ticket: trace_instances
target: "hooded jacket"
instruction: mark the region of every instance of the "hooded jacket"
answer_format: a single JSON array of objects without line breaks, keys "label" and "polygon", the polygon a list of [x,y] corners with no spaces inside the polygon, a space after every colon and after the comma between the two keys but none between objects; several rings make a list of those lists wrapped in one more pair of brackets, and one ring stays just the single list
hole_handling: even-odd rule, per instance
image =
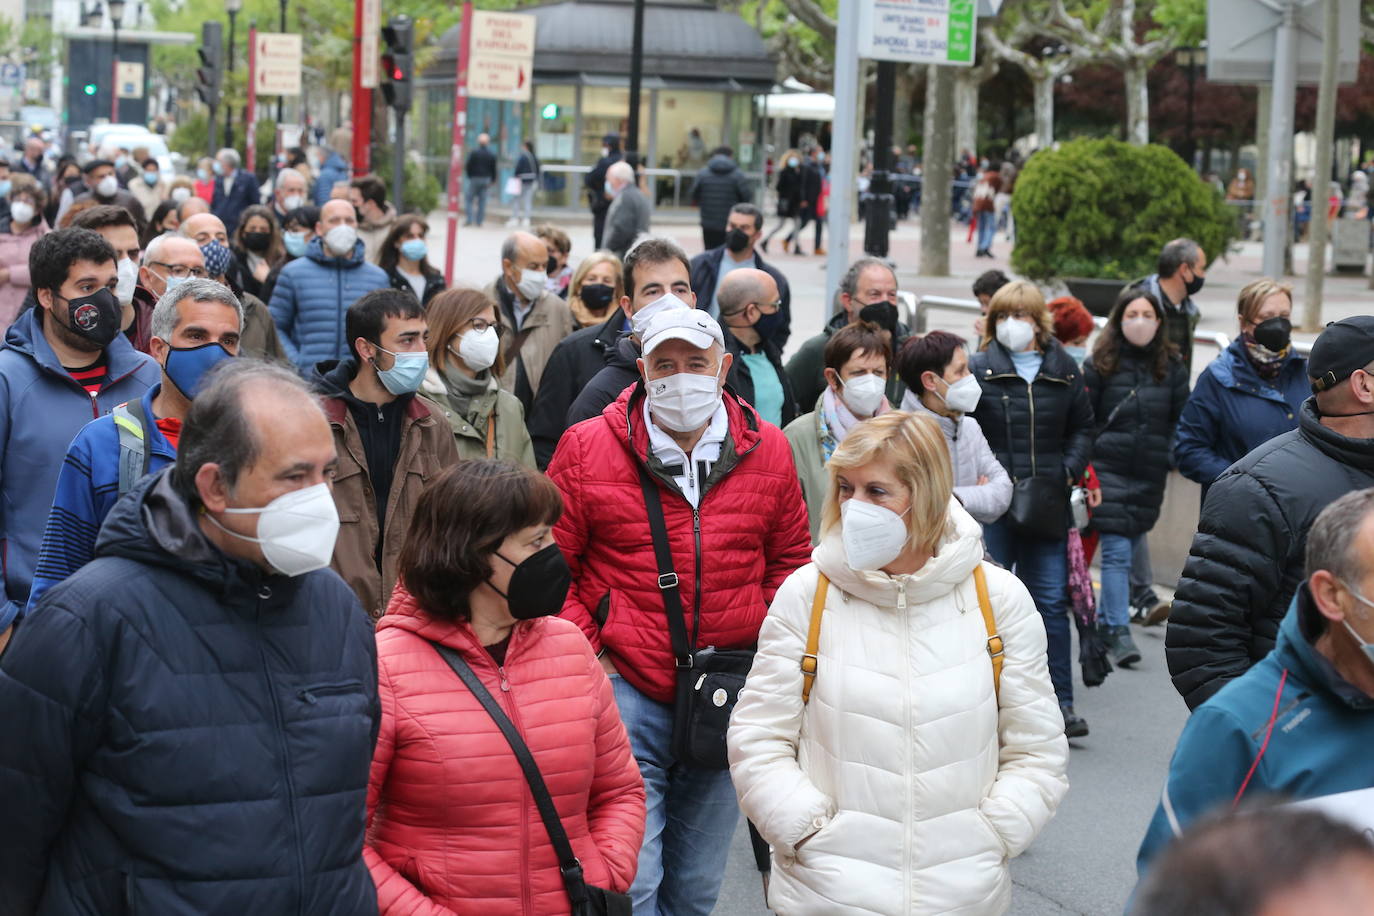
[{"label": "hooded jacket", "polygon": [[1137,864],[1141,877],[1173,838],[1200,817],[1232,802],[1253,765],[1254,772],[1242,798],[1249,799],[1278,795],[1295,801],[1374,787],[1368,767],[1360,763],[1374,744],[1374,701],[1345,680],[1313,645],[1326,626],[1304,583],[1284,617],[1272,652],[1197,708],[1184,726],[1170,765],[1161,800],[1139,850]]},{"label": "hooded jacket", "polygon": [[730,425],[718,459],[700,486],[702,496],[696,510],[682,494],[669,472],[651,454],[643,410],[645,395],[642,383],[622,393],[601,415],[570,428],[561,441],[547,473],[563,494],[565,508],[554,533],[574,578],[561,616],[578,623],[596,651],[605,649],[629,684],[660,703],[673,701],[675,669],[638,467],[646,467],[658,486],[684,612],[699,619],[695,647],[740,648],[753,645],[769,604],[784,579],[805,562],[809,545],[805,509],[787,443],[780,430],[760,421],[754,410],[727,390],[722,397]]},{"label": "hooded jacket", "polygon": [[[1012,483],[1005,469],[993,454],[979,425],[969,414],[962,414],[957,419],[932,412],[909,391],[900,408],[931,417],[940,428],[950,453],[954,475],[953,493],[968,513],[978,522],[988,524],[994,522],[1006,512],[1012,497]],[[978,480],[987,477],[987,483],[979,485]]]},{"label": "hooded jacket", "polygon": [[615,346],[607,349],[606,364],[585,386],[569,408],[566,417],[568,428],[587,419],[598,417],[629,388],[637,384],[641,377],[637,363],[640,353],[639,345],[631,335],[627,334],[620,337]]},{"label": "hooded jacket", "polygon": [[[743,810],[772,848],[774,866],[767,902],[779,914],[882,913],[886,914],[1003,913],[1011,901],[1008,860],[1024,851],[1049,820],[1066,791],[1068,747],[1047,667],[1045,630],[1027,589],[1010,573],[983,560],[981,528],[952,500],[948,528],[936,555],[911,576],[850,569],[839,529],[826,535],[812,559],[781,586],[760,632],[758,654],[733,714],[728,740],[731,775]],[[829,578],[810,702],[804,705],[802,669],[819,570]],[[998,693],[972,574],[981,562],[1005,655]]]},{"label": "hooded jacket", "polygon": [[[46,591],[74,573],[93,558],[99,529],[119,498],[120,437],[113,415],[107,414],[82,426],[66,452],[57,480],[56,489],[35,567],[26,613],[31,612]],[[160,383],[148,389],[140,400],[143,417],[148,420],[143,430],[149,472],[153,473],[176,460],[176,451],[156,425],[152,404],[162,388]]]},{"label": "hooded jacket", "polygon": [[369,840],[363,854],[377,886],[381,914],[446,914],[548,916],[570,913],[555,854],[518,762],[492,718],[432,646],[432,640],[455,650],[464,658],[518,729],[544,777],[588,883],[624,893],[634,877],[644,826],[645,790],[607,678],[579,630],[566,621],[548,616],[515,624],[502,665],[498,665],[467,624],[430,617],[401,585],[378,625],[377,642],[383,717],[368,790]]},{"label": "hooded jacket", "polygon": [[345,359],[350,353],[345,331],[345,314],[348,307],[365,293],[390,287],[389,279],[381,267],[364,262],[364,243],[356,241],[351,256],[336,259],[326,253],[322,238],[316,237],[308,243],[306,254],[283,266],[273,290],[269,308],[277,328],[280,343],[288,359],[303,371],[322,361]]},{"label": "hooded jacket", "polygon": [[[573,332],[555,347],[545,367],[544,376],[528,416],[528,427],[539,469],[546,468],[563,433],[571,424],[568,418],[569,409],[591,380],[615,358],[615,352],[626,327],[625,313],[617,306],[613,306],[602,322]],[[604,402],[596,412],[605,407]]]},{"label": "hooded jacket", "polygon": [[1203,493],[1229,467],[1259,445],[1296,427],[1301,404],[1312,394],[1305,359],[1294,350],[1283,365],[1277,379],[1262,380],[1247,357],[1243,340],[1236,339],[1202,371],[1181,415],[1176,432],[1174,456],[1181,474],[1203,486]]},{"label": "hooded jacket", "polygon": [[320,169],[313,188],[314,206],[323,207],[331,198],[334,185],[339,182],[345,182],[349,180],[349,163],[338,152],[331,150]]},{"label": "hooded jacket", "polygon": [[380,718],[372,628],[345,584],[327,569],[288,579],[229,556],[211,544],[165,470],[145,479],[114,506],[97,543],[95,560],[49,592],[0,658],[0,707],[5,710],[7,739],[0,743],[0,796],[5,799],[6,829],[0,837],[0,912],[53,916],[78,913],[254,913],[362,915],[376,912],[376,893],[362,858],[368,768]]},{"label": "hooded jacket", "polygon": [[149,357],[134,350],[121,333],[106,347],[107,377],[94,399],[61,365],[42,331],[41,323],[50,312],[35,303],[7,330],[0,354],[0,466],[0,535],[3,539],[5,602],[0,609],[0,631],[9,627],[25,607],[63,461],[71,442],[88,422],[110,412],[117,405],[139,397],[161,381],[161,368]]},{"label": "hooded jacket", "polygon": [[731,157],[718,153],[709,159],[706,166],[699,171],[691,191],[691,203],[699,207],[700,225],[710,229],[724,229],[728,222],[730,210],[735,204],[751,202],[754,198],[750,181]]},{"label": "hooded jacket", "polygon": [[1302,404],[1299,427],[1256,448],[1214,482],[1208,494],[1175,597],[1166,634],[1166,655],[1174,686],[1193,710],[1273,650],[1278,627],[1304,575],[1306,533],[1325,506],[1349,492],[1374,486],[1374,439],[1352,439],[1340,435],[1322,425],[1314,397]]},{"label": "hooded jacket", "polygon": [[420,395],[411,396],[402,409],[399,449],[394,457],[384,519],[380,523],[366,451],[350,403],[360,403],[347,387],[357,374],[357,361],[350,359],[338,363],[326,362],[315,367],[314,385],[324,396],[323,407],[332,431],[339,464],[332,491],[341,524],[331,567],[345,579],[371,617],[380,618],[396,584],[399,554],[421,493],[438,474],[460,460],[452,438],[441,418],[442,408]]}]

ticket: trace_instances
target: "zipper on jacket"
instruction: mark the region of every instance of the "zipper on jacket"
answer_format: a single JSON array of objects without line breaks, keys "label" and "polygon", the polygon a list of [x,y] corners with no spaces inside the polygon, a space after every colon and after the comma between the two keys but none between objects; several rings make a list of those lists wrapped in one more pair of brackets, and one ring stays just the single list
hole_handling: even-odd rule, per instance
[{"label": "zipper on jacket", "polygon": [[100,415],[98,403],[98,392],[93,393],[88,392],[92,409],[93,419],[98,419]]},{"label": "zipper on jacket", "polygon": [[262,627],[263,601],[271,597],[271,588],[264,587],[258,592],[257,615],[258,634],[257,640],[264,676],[272,704],[287,796],[287,801],[293,832],[292,840],[294,845],[297,870],[297,903],[296,914],[304,914],[305,876],[304,854],[301,845],[302,831],[300,823],[289,748],[285,735],[285,722],[273,680],[261,631]]},{"label": "zipper on jacket", "polygon": [[1030,414],[1030,452],[1031,470],[1032,478],[1038,474],[1036,456],[1036,432],[1035,403],[1033,389],[1033,383],[1027,383],[1028,395]]},{"label": "zipper on jacket", "polygon": [[[530,836],[530,809],[533,804],[533,796],[526,782],[522,778],[520,791],[521,795],[520,842],[520,870],[518,876],[520,886],[521,912],[527,916],[536,916],[531,899]],[[517,704],[510,689],[510,684],[503,664],[496,667],[501,678],[501,691],[504,696],[497,700],[517,731],[524,738]],[[494,659],[487,659],[494,663]]]},{"label": "zipper on jacket", "polygon": [[912,912],[912,852],[914,812],[913,808],[915,801],[913,790],[914,751],[913,744],[915,733],[912,723],[911,663],[909,663],[911,635],[910,618],[909,614],[902,614],[904,640],[903,645],[904,656],[908,661],[902,664],[904,720],[904,750],[906,757],[903,768],[905,783],[903,853],[904,897],[903,913]]},{"label": "zipper on jacket", "polygon": [[[700,513],[699,507],[693,506],[693,527],[695,552],[694,579],[694,604],[692,644],[690,648],[694,651],[699,637],[700,614],[702,583],[702,566],[701,557],[702,551]],[[698,494],[698,504],[702,495]]]},{"label": "zipper on jacket", "polygon": [[503,692],[509,693],[510,689],[509,681],[503,664],[497,668],[500,678],[500,687]]}]

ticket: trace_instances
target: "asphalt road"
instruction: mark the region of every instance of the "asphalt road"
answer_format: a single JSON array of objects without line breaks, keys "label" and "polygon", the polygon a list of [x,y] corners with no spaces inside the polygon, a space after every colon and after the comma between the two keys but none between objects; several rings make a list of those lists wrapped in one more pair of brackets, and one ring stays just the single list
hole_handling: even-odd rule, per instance
[{"label": "asphalt road", "polygon": [[[1134,856],[1158,799],[1175,741],[1187,715],[1186,707],[1170,684],[1164,658],[1164,628],[1132,629],[1144,658],[1133,670],[1114,670],[1103,685],[1089,689],[1076,685],[1076,710],[1090,722],[1091,735],[1071,742],[1070,789],[1055,818],[1028,851],[1011,863],[1014,886],[1011,913],[1020,916],[1050,916],[1054,914],[1086,914],[1096,916],[1120,913],[1135,883]],[[735,834],[729,866],[715,913],[721,916],[766,916],[759,879],[754,867],[743,820]]]}]

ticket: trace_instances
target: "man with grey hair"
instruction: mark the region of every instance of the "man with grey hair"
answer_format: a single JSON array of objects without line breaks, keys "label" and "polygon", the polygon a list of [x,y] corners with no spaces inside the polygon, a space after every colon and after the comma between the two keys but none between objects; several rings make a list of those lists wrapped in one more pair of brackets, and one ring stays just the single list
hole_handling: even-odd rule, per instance
[{"label": "man with grey hair", "polygon": [[606,216],[604,235],[604,247],[623,259],[636,240],[649,232],[651,207],[648,200],[636,184],[634,168],[628,163],[622,160],[611,165],[607,170],[606,179],[607,194],[612,200]]},{"label": "man with grey hair", "polygon": [[193,278],[205,279],[206,275],[204,257],[196,242],[185,236],[169,233],[154,237],[145,249],[138,275],[139,287],[147,291],[154,302],[161,298],[168,288]]},{"label": "man with grey hair", "polygon": [[190,278],[161,295],[152,312],[150,354],[162,368],[162,379],[139,400],[117,405],[111,413],[87,423],[73,440],[62,463],[33,578],[28,610],[35,608],[43,593],[85,565],[94,556],[99,529],[115,502],[145,475],[175,461],[181,426],[206,373],[218,363],[238,355],[243,319],[241,305],[226,286],[208,279]]},{"label": "man with grey hair", "polygon": [[1311,524],[1305,551],[1306,576],[1284,617],[1273,652],[1197,709],[1185,726],[1172,760],[1162,799],[1139,852],[1138,866],[1143,876],[1153,858],[1195,819],[1218,807],[1268,795],[1301,800],[1374,787],[1374,772],[1360,763],[1374,740],[1374,487],[1350,492],[1330,503]]},{"label": "man with grey hair", "polygon": [[241,160],[238,152],[231,148],[224,148],[217,153],[214,162],[214,170],[216,175],[211,203],[211,211],[222,220],[230,237],[236,232],[242,213],[247,207],[260,204],[261,198],[259,183],[251,168],[247,170],[240,170]]},{"label": "man with grey hair", "polygon": [[547,248],[543,240],[527,232],[516,232],[506,238],[501,249],[501,273],[483,292],[497,304],[501,314],[501,323],[508,329],[504,340],[506,369],[500,380],[501,387],[515,395],[522,403],[525,416],[529,415],[547,363],[555,347],[575,329],[572,314],[565,302],[546,288]]},{"label": "man with grey hair", "polygon": [[1177,346],[1186,365],[1191,369],[1193,333],[1200,318],[1200,311],[1192,299],[1203,287],[1207,262],[1206,254],[1198,243],[1192,239],[1180,238],[1166,243],[1160,251],[1156,273],[1149,276],[1139,283],[1158,299],[1164,311],[1163,330],[1169,341]]},{"label": "man with grey hair", "polygon": [[352,916],[377,913],[377,894],[362,855],[370,758],[380,724],[374,632],[358,601],[328,565],[339,525],[329,487],[338,463],[327,419],[303,381],[287,369],[251,360],[228,360],[214,371],[187,413],[177,462],[141,480],[112,510],[99,536],[94,560],[48,592],[0,659],[0,708],[5,709],[6,737],[0,744],[0,796],[5,799],[6,832],[0,843],[0,899],[13,913],[114,913],[135,899],[151,912],[325,913]]},{"label": "man with grey hair", "polygon": [[308,182],[304,174],[294,168],[287,167],[279,170],[274,182],[272,210],[279,224],[284,228],[288,213],[307,204]]}]

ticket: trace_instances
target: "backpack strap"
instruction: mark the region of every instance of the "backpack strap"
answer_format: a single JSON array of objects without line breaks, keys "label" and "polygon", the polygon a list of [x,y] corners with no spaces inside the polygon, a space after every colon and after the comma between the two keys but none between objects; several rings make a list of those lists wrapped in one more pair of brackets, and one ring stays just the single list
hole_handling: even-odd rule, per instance
[{"label": "backpack strap", "polygon": [[829,582],[825,574],[818,571],[818,581],[813,603],[805,653],[800,664],[803,675],[803,704],[807,705],[818,669],[818,658],[817,654],[822,620]]},{"label": "backpack strap", "polygon": [[1000,697],[1000,678],[1004,661],[1004,647],[1002,639],[997,631],[996,621],[990,603],[985,575],[981,563],[974,569],[974,579],[980,608],[988,635],[987,646],[993,669],[995,693]]},{"label": "backpack strap", "polygon": [[130,490],[136,482],[148,472],[151,456],[145,432],[145,422],[141,403],[136,400],[115,406],[112,413],[119,439],[118,492],[121,496]]}]

